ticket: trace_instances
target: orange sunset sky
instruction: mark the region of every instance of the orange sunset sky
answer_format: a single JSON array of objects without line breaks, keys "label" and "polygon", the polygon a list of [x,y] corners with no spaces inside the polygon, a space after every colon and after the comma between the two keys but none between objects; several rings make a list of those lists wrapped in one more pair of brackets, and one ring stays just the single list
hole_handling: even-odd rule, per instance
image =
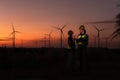
[{"label": "orange sunset sky", "polygon": [[[16,35],[16,44],[17,46],[32,47],[41,47],[46,46],[43,44],[45,43],[41,41],[44,40],[45,36],[45,34],[49,34],[52,30],[53,31],[51,35],[51,45],[54,47],[59,47],[59,45],[60,31],[59,31],[53,28],[56,27],[61,27],[66,24],[68,24],[64,29],[64,38],[63,42],[65,48],[67,44],[67,31],[69,30],[73,30],[75,36],[79,34],[79,30],[78,29],[80,25],[86,22],[91,22],[109,20],[115,20],[115,16],[120,12],[120,8],[116,7],[116,5],[120,3],[120,1],[118,0],[0,0],[0,39],[3,39],[10,38],[9,35],[12,31],[12,24],[14,25],[15,29],[16,30],[22,32],[17,34]],[[101,39],[101,44],[104,48],[105,46],[105,37],[109,37],[112,33],[114,30],[114,28],[115,24],[98,24],[96,25],[99,29],[106,28],[100,35]],[[90,38],[89,42],[89,46],[94,46],[94,42],[93,35],[96,36],[97,36],[97,32],[92,25],[88,24],[85,24],[87,31],[88,34]],[[109,43],[109,47],[112,48],[120,48],[120,38],[117,38],[112,41],[108,41]],[[12,41],[10,40],[8,41],[0,41],[0,46],[7,46],[12,45]],[[49,37],[47,36],[45,37],[47,38]]]}]

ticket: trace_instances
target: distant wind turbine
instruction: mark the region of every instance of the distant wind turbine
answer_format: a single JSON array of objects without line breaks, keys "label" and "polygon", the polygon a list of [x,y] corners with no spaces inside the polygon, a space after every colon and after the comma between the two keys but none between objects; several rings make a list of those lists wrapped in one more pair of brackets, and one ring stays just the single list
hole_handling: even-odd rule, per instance
[{"label": "distant wind turbine", "polygon": [[112,32],[111,36],[111,40],[112,40],[116,37],[120,35],[120,26],[119,28],[120,20],[120,15],[119,13],[116,17],[117,20],[113,21],[115,20],[109,21],[102,21],[90,22],[85,23],[88,24],[101,24],[105,23],[106,24],[115,23],[116,24],[115,28],[117,29],[113,32]]},{"label": "distant wind turbine", "polygon": [[61,49],[62,47],[62,40],[63,34],[63,30],[67,25],[66,23],[62,28],[54,27],[55,29],[59,30],[61,34],[60,35],[60,43],[61,41],[60,45]]},{"label": "distant wind turbine", "polygon": [[51,47],[51,37],[52,31],[48,34],[46,34],[44,35],[48,35],[49,39],[49,47]]},{"label": "distant wind turbine", "polygon": [[13,23],[12,26],[12,31],[13,29],[12,34],[11,32],[9,36],[13,36],[12,37],[11,39],[13,40],[13,48],[17,46],[15,45],[16,37],[16,33],[22,33],[20,32],[15,30]]},{"label": "distant wind turbine", "polygon": [[97,37],[98,41],[98,47],[100,47],[100,32],[106,29],[98,29],[95,25],[94,27],[97,31],[98,32],[97,35],[98,39]]}]

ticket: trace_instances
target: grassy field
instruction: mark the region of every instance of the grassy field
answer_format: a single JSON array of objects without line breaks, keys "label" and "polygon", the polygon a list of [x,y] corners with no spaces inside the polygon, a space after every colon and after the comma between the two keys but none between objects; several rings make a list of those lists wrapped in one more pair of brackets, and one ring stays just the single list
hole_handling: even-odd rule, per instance
[{"label": "grassy field", "polygon": [[66,54],[68,53],[67,49],[51,48],[52,49],[44,48],[0,48],[0,80],[74,80],[113,80],[111,79],[116,80],[120,77],[118,77],[120,74],[120,51],[119,49],[115,49],[89,48],[87,49],[88,57],[88,70],[82,71],[79,70],[77,66],[78,66],[77,51],[76,52],[76,66],[74,70],[70,69],[68,69],[65,67],[66,63]]}]

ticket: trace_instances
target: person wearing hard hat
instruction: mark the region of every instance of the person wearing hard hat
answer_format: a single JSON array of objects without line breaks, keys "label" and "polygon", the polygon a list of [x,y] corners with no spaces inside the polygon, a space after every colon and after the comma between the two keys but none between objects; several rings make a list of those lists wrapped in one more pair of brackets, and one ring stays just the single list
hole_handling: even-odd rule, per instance
[{"label": "person wearing hard hat", "polygon": [[83,25],[82,24],[79,28],[80,33],[79,33],[77,41],[78,48],[81,47],[79,48],[83,47],[86,47],[88,44],[88,35],[86,33],[85,26]]},{"label": "person wearing hard hat", "polygon": [[73,69],[74,68],[75,60],[75,47],[76,47],[75,43],[75,39],[73,37],[73,32],[74,31],[70,30],[68,32],[68,47],[67,60],[67,68],[72,68]]},{"label": "person wearing hard hat", "polygon": [[84,70],[82,69],[85,68],[87,65],[86,66],[87,62],[87,57],[86,48],[88,44],[88,40],[89,38],[87,34],[86,35],[86,30],[84,25],[81,25],[79,28],[80,33],[79,34],[76,42],[77,44],[78,49],[79,61],[80,65],[79,63],[80,67],[79,66],[80,70]]}]

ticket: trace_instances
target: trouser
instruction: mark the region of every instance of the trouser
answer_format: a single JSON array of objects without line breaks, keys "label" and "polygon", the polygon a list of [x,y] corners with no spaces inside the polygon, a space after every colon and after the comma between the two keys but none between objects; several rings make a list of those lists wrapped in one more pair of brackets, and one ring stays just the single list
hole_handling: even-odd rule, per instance
[{"label": "trouser", "polygon": [[76,60],[75,59],[75,50],[70,50],[72,49],[68,50],[67,54],[66,55],[66,67],[69,68],[74,68]]},{"label": "trouser", "polygon": [[79,66],[80,70],[87,70],[88,68],[88,59],[87,48],[85,47],[78,47],[78,54]]}]

